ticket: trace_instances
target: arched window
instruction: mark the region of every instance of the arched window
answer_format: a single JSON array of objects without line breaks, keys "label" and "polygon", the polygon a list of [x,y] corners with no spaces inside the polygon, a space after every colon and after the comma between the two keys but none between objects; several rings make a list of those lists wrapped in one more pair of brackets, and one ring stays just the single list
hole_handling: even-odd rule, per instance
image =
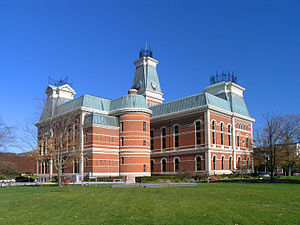
[{"label": "arched window", "polygon": [[154,150],[154,131],[152,130],[150,130],[150,149],[153,150]]},{"label": "arched window", "polygon": [[154,160],[151,160],[151,174],[154,170]]},{"label": "arched window", "polygon": [[196,129],[196,144],[199,145],[201,144],[201,123],[202,122],[198,121],[195,123]]},{"label": "arched window", "polygon": [[166,172],[166,159],[162,159],[161,163],[162,161],[162,172]]},{"label": "arched window", "polygon": [[225,124],[221,123],[221,145],[224,145],[224,125]]},{"label": "arched window", "polygon": [[85,160],[85,167],[89,166],[88,165],[88,157],[86,157]]},{"label": "arched window", "polygon": [[241,157],[238,157],[238,168],[242,167],[241,166]]},{"label": "arched window", "polygon": [[143,122],[143,131],[146,131],[146,122]]},{"label": "arched window", "polygon": [[230,155],[229,160],[229,169],[232,170],[232,157]]},{"label": "arched window", "polygon": [[213,170],[216,170],[216,156],[213,156]]},{"label": "arched window", "polygon": [[175,158],[174,163],[175,172],[178,172],[179,170],[179,158]]},{"label": "arched window", "polygon": [[238,132],[237,137],[237,146],[240,147],[240,134]]},{"label": "arched window", "polygon": [[225,168],[225,163],[224,165],[225,161],[225,157],[223,155],[221,159],[222,159],[222,170],[226,169]]},{"label": "arched window", "polygon": [[228,145],[231,146],[231,125],[228,125]]},{"label": "arched window", "polygon": [[165,150],[166,148],[166,128],[162,128],[161,131],[161,135],[162,145],[162,149]]},{"label": "arched window", "polygon": [[42,161],[41,166],[41,174],[44,174],[44,163]]},{"label": "arched window", "polygon": [[212,121],[212,128],[213,132],[212,130],[213,138],[213,144],[216,144],[216,138],[215,125],[216,122],[214,121]]},{"label": "arched window", "polygon": [[174,136],[175,134],[174,139],[174,144],[175,148],[178,148],[179,146],[179,126],[177,125],[175,126],[174,127]]},{"label": "arched window", "polygon": [[202,169],[201,161],[201,157],[199,156],[197,156],[196,159],[196,171],[201,171]]}]

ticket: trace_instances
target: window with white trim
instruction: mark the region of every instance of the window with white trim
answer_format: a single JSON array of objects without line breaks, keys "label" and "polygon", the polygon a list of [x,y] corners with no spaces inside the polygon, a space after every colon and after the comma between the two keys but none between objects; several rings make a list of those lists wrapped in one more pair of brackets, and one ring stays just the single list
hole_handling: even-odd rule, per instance
[{"label": "window with white trim", "polygon": [[216,156],[213,156],[213,170],[216,170]]},{"label": "window with white trim", "polygon": [[231,126],[229,123],[228,128],[228,145],[231,146]]},{"label": "window with white trim", "polygon": [[196,159],[196,171],[201,171],[202,169],[201,160],[202,160],[200,156],[197,156]]},{"label": "window with white trim", "polygon": [[230,155],[229,160],[229,168],[231,171],[232,167],[232,157]]},{"label": "window with white trim", "polygon": [[175,148],[178,148],[179,146],[179,127],[180,126],[176,125],[174,127],[174,144]]},{"label": "window with white trim", "polygon": [[201,122],[200,121],[196,121],[195,125],[196,127],[196,144],[199,145],[201,144]]},{"label": "window with white trim", "polygon": [[226,169],[225,168],[225,157],[223,155],[221,159],[222,166],[222,170]]},{"label": "window with white trim", "polygon": [[162,172],[166,172],[166,159],[162,159],[161,164],[162,162]]},{"label": "window with white trim", "polygon": [[178,172],[179,170],[179,158],[175,158],[174,163],[175,172]]},{"label": "window with white trim", "polygon": [[214,121],[212,121],[212,128],[213,140],[213,144],[216,144],[216,138],[215,125],[216,122]]},{"label": "window with white trim", "polygon": [[161,136],[162,144],[162,148],[163,150],[166,149],[166,128],[162,128],[161,131]]},{"label": "window with white trim", "polygon": [[221,123],[221,145],[224,145],[224,125],[225,124]]}]

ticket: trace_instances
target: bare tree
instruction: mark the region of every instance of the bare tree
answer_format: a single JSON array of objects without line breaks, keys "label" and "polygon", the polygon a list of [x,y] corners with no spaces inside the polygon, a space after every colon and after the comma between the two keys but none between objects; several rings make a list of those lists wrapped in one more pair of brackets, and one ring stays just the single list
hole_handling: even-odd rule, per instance
[{"label": "bare tree", "polygon": [[268,166],[271,172],[271,182],[273,182],[274,178],[274,173],[278,166],[281,158],[280,157],[282,153],[281,154],[279,143],[280,143],[281,125],[281,117],[277,115],[273,115],[267,114],[263,116],[265,121],[265,124],[263,128],[256,133],[255,143],[257,147],[254,154],[253,155],[256,161],[266,160],[265,161],[266,165]]},{"label": "bare tree", "polygon": [[38,147],[30,155],[38,162],[47,162],[52,164],[57,171],[58,183],[59,186],[62,186],[62,174],[65,168],[69,168],[75,164],[77,165],[77,169],[82,156],[83,152],[79,141],[80,137],[81,121],[80,123],[80,111],[73,111],[62,115],[50,118],[38,124],[39,128],[38,139]]},{"label": "bare tree", "polygon": [[297,142],[300,134],[300,114],[296,115],[289,114],[282,117],[281,117],[280,138],[280,146],[284,154],[282,159],[281,162],[281,166],[287,168],[288,172],[288,175],[291,176],[292,174],[292,169],[295,164],[299,162],[300,158],[300,154],[298,154],[295,143]]},{"label": "bare tree", "polygon": [[0,121],[0,152],[7,150],[7,149],[13,145],[15,140],[15,136],[13,130],[14,130],[13,127],[6,126],[3,122]]}]

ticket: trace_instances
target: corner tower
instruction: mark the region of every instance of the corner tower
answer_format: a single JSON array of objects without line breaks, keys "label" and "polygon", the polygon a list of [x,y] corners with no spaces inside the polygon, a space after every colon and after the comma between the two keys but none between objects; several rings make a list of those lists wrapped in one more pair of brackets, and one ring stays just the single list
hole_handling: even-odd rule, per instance
[{"label": "corner tower", "polygon": [[162,98],[163,94],[161,90],[160,83],[159,81],[156,66],[157,68],[158,61],[152,58],[152,50],[148,49],[144,50],[145,49],[142,49],[139,54],[139,58],[138,60],[134,62],[136,69],[135,75],[133,83],[132,88],[138,90],[138,94],[142,95],[146,98],[147,106],[150,107],[154,105],[160,104],[162,103],[164,99]]}]

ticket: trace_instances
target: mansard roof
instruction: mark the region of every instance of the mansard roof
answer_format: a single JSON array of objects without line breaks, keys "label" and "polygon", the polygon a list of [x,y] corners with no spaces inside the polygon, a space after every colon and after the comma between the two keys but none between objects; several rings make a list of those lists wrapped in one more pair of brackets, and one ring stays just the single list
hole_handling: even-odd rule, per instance
[{"label": "mansard roof", "polygon": [[88,114],[85,116],[84,125],[86,126],[90,126],[94,124],[104,125],[109,126],[113,126],[118,127],[119,125],[117,117],[111,116],[106,115],[98,113],[90,113],[92,114]]},{"label": "mansard roof", "polygon": [[227,96],[224,92],[224,96],[218,96],[205,92],[203,93],[197,94],[172,101],[157,105],[150,107],[153,113],[151,118],[154,118],[170,114],[204,106],[213,106],[229,112],[237,113],[243,116],[250,117],[249,113],[243,98],[235,94],[231,93]]}]

